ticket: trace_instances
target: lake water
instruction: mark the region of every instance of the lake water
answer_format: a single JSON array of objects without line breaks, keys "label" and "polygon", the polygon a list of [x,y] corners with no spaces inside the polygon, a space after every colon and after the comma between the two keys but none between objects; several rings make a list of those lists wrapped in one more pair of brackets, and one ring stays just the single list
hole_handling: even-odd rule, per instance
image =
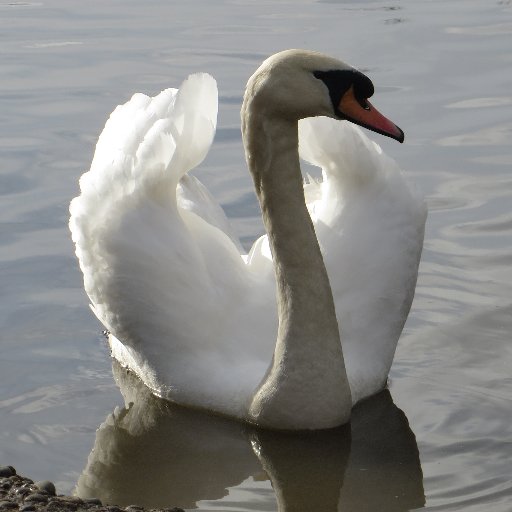
[{"label": "lake water", "polygon": [[[512,507],[512,6],[511,0],[347,1],[340,0],[104,1],[72,2],[46,0],[0,2],[0,328],[0,464],[10,464],[34,479],[53,479],[60,491],[100,497],[108,502],[230,511],[314,510],[399,511],[420,508],[443,511],[510,511]],[[345,59],[367,72],[377,86],[375,103],[406,131],[406,143],[402,146],[372,134],[426,195],[430,210],[415,300],[392,367],[389,390],[356,409],[351,427],[309,436],[271,434],[157,402],[116,366],[113,371],[102,329],[89,310],[67,226],[69,200],[78,193],[77,179],[90,163],[97,137],[110,111],[137,90],[152,94],[179,83],[189,73],[204,69],[217,77],[220,91],[219,127],[214,147],[196,174],[221,201],[245,245],[262,232],[257,204],[245,166],[239,131],[239,112],[244,82],[262,60],[275,51],[292,47],[315,49]]]}]

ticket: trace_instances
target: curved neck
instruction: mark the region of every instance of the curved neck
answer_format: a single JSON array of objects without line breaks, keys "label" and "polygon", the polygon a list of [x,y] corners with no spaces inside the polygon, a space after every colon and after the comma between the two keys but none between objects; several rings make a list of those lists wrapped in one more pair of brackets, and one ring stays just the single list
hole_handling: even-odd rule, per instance
[{"label": "curved neck", "polygon": [[246,99],[242,111],[242,128],[248,165],[253,177],[273,257],[276,278],[279,325],[273,362],[253,399],[250,409],[251,416],[259,424],[279,428],[329,428],[348,421],[352,402],[341,347],[339,331],[330,284],[313,225],[305,204],[298,152],[298,123],[251,108],[251,102]]}]

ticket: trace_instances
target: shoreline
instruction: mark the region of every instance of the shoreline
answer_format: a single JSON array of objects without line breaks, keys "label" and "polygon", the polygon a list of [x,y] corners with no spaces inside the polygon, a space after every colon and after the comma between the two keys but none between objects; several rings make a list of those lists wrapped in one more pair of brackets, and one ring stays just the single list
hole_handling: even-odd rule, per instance
[{"label": "shoreline", "polygon": [[124,507],[120,507],[113,505],[105,505],[98,499],[82,499],[76,496],[58,494],[54,484],[49,481],[43,481],[35,482],[29,478],[18,474],[13,466],[0,466],[0,511],[39,512],[80,512],[84,511],[97,512],[186,512],[182,509],[177,507],[171,508],[148,509],[134,504]]}]

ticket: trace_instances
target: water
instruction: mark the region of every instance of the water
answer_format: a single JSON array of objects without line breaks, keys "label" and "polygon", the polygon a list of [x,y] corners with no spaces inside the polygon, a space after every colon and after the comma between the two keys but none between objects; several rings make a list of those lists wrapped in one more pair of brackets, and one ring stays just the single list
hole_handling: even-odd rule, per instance
[{"label": "water", "polygon": [[[512,322],[512,175],[511,122],[512,6],[510,1],[472,0],[361,2],[335,1],[122,1],[75,3],[56,1],[0,2],[0,121],[0,340],[0,461],[36,479],[53,479],[61,492],[101,495],[105,500],[215,510],[291,510],[407,510],[424,507],[429,510],[508,511],[512,500],[511,460]],[[315,49],[350,61],[368,73],[377,86],[376,104],[406,131],[406,145],[377,138],[427,196],[430,211],[416,297],[391,371],[390,392],[358,408],[351,428],[309,438],[274,436],[156,402],[115,368],[116,384],[101,328],[88,309],[67,228],[68,202],[78,192],[77,179],[90,163],[96,139],[110,110],[139,90],[152,94],[177,84],[190,72],[207,70],[217,78],[221,95],[219,125],[215,146],[197,173],[222,203],[246,245],[261,232],[257,206],[243,158],[238,125],[242,90],[248,76],[268,54],[291,46]],[[128,401],[138,399],[126,410],[118,385]]]}]

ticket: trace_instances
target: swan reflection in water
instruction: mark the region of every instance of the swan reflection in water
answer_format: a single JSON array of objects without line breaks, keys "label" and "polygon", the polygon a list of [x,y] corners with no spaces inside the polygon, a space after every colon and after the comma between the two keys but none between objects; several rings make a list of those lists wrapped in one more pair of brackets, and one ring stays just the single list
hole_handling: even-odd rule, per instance
[{"label": "swan reflection in water", "polygon": [[98,429],[94,446],[85,469],[78,480],[76,492],[82,498],[98,497],[105,503],[123,506],[135,504],[153,508],[179,506],[185,508],[195,508],[200,500],[219,500],[228,494],[228,488],[236,486],[251,476],[254,480],[270,479],[281,512],[321,510],[325,512],[349,510],[383,511],[405,511],[425,505],[422,474],[415,437],[403,412],[394,405],[390,393],[386,390],[354,408],[351,424],[335,429],[305,433],[287,433],[264,430],[175,405],[155,398],[136,377],[114,363],[114,375],[127,404],[125,408],[117,408]]}]

